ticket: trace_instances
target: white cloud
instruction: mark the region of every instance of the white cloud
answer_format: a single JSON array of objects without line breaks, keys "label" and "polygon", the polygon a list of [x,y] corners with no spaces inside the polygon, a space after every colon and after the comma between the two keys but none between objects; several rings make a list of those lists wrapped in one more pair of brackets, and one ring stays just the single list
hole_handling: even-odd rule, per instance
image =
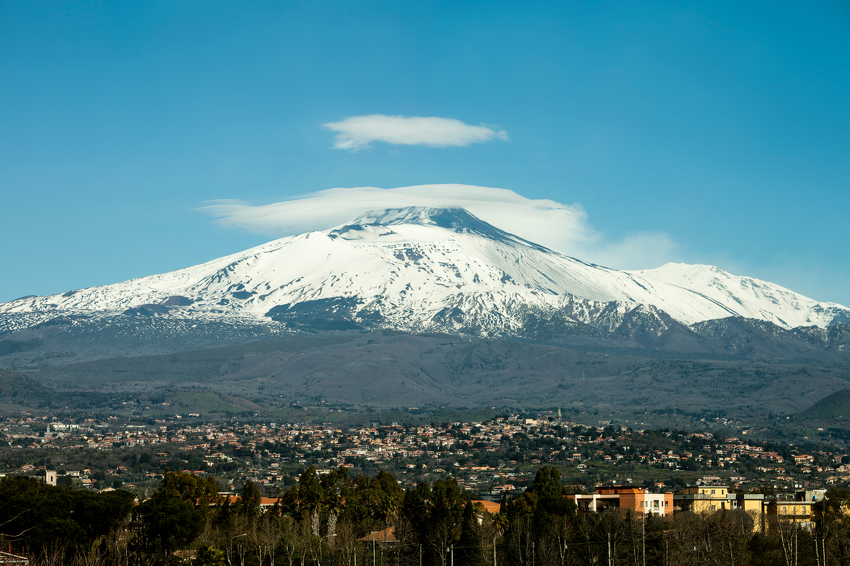
[{"label": "white cloud", "polygon": [[668,234],[659,232],[640,232],[627,235],[615,241],[598,241],[587,249],[586,253],[592,254],[595,262],[618,269],[629,270],[650,269],[672,261],[681,261],[684,253],[683,247],[672,239]]},{"label": "white cloud", "polygon": [[354,151],[370,147],[369,143],[377,141],[400,145],[424,145],[432,147],[461,146],[492,140],[497,138],[507,141],[508,137],[504,130],[497,131],[484,126],[472,126],[455,119],[434,117],[415,117],[376,115],[348,117],[340,122],[325,123],[323,126],[337,132],[334,148]]},{"label": "white cloud", "polygon": [[682,248],[666,234],[654,232],[635,233],[618,240],[607,239],[590,226],[586,213],[578,203],[569,205],[546,199],[530,199],[506,189],[454,184],[441,184],[384,189],[372,187],[334,188],[267,205],[253,205],[236,201],[217,201],[199,209],[214,217],[221,226],[280,236],[328,229],[348,222],[366,211],[411,206],[444,207],[461,207],[500,229],[577,258],[620,269],[643,269],[657,267],[669,261],[683,261]]}]

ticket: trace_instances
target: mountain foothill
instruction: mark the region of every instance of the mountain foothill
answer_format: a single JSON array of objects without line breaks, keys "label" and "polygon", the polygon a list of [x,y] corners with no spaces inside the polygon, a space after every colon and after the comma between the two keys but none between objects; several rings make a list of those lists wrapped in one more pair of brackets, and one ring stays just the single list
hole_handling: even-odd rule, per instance
[{"label": "mountain foothill", "polygon": [[617,412],[669,407],[691,412],[761,410],[790,416],[850,387],[850,309],[837,304],[816,301],[769,282],[735,275],[712,266],[669,264],[653,270],[621,271],[567,256],[504,231],[462,209],[413,207],[369,212],[341,226],[279,239],[245,251],[173,272],[50,296],[21,298],[0,305],[0,403],[7,406],[58,407],[71,402],[104,407],[120,398],[160,391],[204,391],[218,400],[215,407],[265,407],[272,403],[328,402],[367,407],[440,406],[569,407]]}]

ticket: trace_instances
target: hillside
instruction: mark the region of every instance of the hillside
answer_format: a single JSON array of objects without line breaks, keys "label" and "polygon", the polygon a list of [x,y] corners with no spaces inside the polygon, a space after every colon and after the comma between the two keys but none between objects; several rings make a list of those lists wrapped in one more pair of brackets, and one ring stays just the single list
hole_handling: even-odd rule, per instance
[{"label": "hillside", "polygon": [[850,390],[846,389],[842,389],[829,395],[798,414],[798,418],[806,420],[815,420],[819,421],[835,419],[850,420]]},{"label": "hillside", "polygon": [[6,369],[0,369],[0,405],[6,405],[28,407],[37,407],[49,403],[53,395],[51,391],[41,385],[38,381],[14,371]]},{"label": "hillside", "polygon": [[584,351],[557,345],[499,341],[443,335],[411,335],[392,333],[372,333],[322,337],[300,337],[166,355],[104,360],[58,366],[45,366],[27,375],[58,389],[87,390],[121,398],[177,388],[208,390],[227,396],[235,396],[263,406],[323,402],[371,407],[453,406],[476,407],[492,406],[590,408],[607,412],[642,411],[670,408],[697,413],[724,411],[730,414],[750,410],[789,414],[805,409],[828,394],[849,387],[850,368],[806,363],[647,358],[638,352]]}]

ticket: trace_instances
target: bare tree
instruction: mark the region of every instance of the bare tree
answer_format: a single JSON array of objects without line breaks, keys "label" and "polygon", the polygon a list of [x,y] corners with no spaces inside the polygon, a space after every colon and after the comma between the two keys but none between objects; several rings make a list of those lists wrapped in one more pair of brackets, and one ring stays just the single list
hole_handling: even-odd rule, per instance
[{"label": "bare tree", "polygon": [[799,553],[798,542],[799,527],[795,523],[788,521],[782,521],[774,516],[772,523],[773,530],[778,534],[782,546],[783,554],[786,566],[797,566]]},{"label": "bare tree", "polygon": [[747,562],[747,543],[752,535],[754,528],[753,517],[744,511],[721,510],[707,517],[706,522],[707,530],[714,542],[715,547],[710,559],[712,564],[735,566],[741,566]]},{"label": "bare tree", "polygon": [[267,557],[271,566],[275,566],[275,560],[276,548],[283,535],[283,529],[280,518],[275,516],[271,513],[267,512],[256,521],[252,534],[252,541],[254,542],[259,566],[263,566]]},{"label": "bare tree", "polygon": [[66,547],[55,542],[52,544],[46,545],[31,563],[35,566],[64,566],[66,554]]},{"label": "bare tree", "polygon": [[511,525],[512,535],[509,537],[508,550],[515,564],[522,566],[531,565],[533,560],[534,546],[534,536],[533,523],[531,515],[524,515],[513,521]]},{"label": "bare tree", "polygon": [[282,535],[279,541],[279,545],[282,551],[283,557],[287,560],[288,566],[292,566],[301,558],[303,564],[303,559],[300,550],[300,538],[299,533],[300,525],[291,516],[281,518]]}]

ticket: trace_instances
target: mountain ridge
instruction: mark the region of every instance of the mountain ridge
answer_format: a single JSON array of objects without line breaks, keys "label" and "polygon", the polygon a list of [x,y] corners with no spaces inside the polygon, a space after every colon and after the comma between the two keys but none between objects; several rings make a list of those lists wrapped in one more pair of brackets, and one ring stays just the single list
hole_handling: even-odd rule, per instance
[{"label": "mountain ridge", "polygon": [[[307,321],[324,321],[326,330],[386,328],[410,332],[441,331],[470,333],[484,336],[523,337],[528,327],[547,320],[564,329],[601,329],[609,333],[640,316],[653,318],[656,338],[671,328],[671,321],[686,327],[707,321],[741,316],[770,322],[786,329],[807,326],[827,327],[850,320],[850,310],[833,303],[818,302],[768,282],[736,276],[714,267],[668,264],[654,270],[620,271],[573,258],[500,230],[460,208],[409,207],[368,212],[341,226],[275,240],[248,250],[168,273],[44,297],[26,297],[0,305],[0,333],[10,333],[65,315],[140,316],[223,321],[244,324],[279,324],[296,332]],[[643,323],[643,332],[649,340],[649,324]]]},{"label": "mountain ridge", "polygon": [[623,272],[573,258],[502,231],[463,210],[416,207],[367,213],[334,228],[284,238],[178,271],[44,297],[28,297],[0,305],[0,369],[8,368],[0,401],[40,406],[121,406],[124,399],[176,387],[176,394],[210,390],[224,400],[236,396],[264,406],[324,401],[373,406],[423,405],[548,405],[555,404],[608,411],[648,411],[664,406],[690,411],[731,410],[743,415],[760,406],[791,414],[846,386],[850,378],[850,326],[843,306],[814,301],[767,282],[735,276],[715,267],[672,264],[640,272]]}]

